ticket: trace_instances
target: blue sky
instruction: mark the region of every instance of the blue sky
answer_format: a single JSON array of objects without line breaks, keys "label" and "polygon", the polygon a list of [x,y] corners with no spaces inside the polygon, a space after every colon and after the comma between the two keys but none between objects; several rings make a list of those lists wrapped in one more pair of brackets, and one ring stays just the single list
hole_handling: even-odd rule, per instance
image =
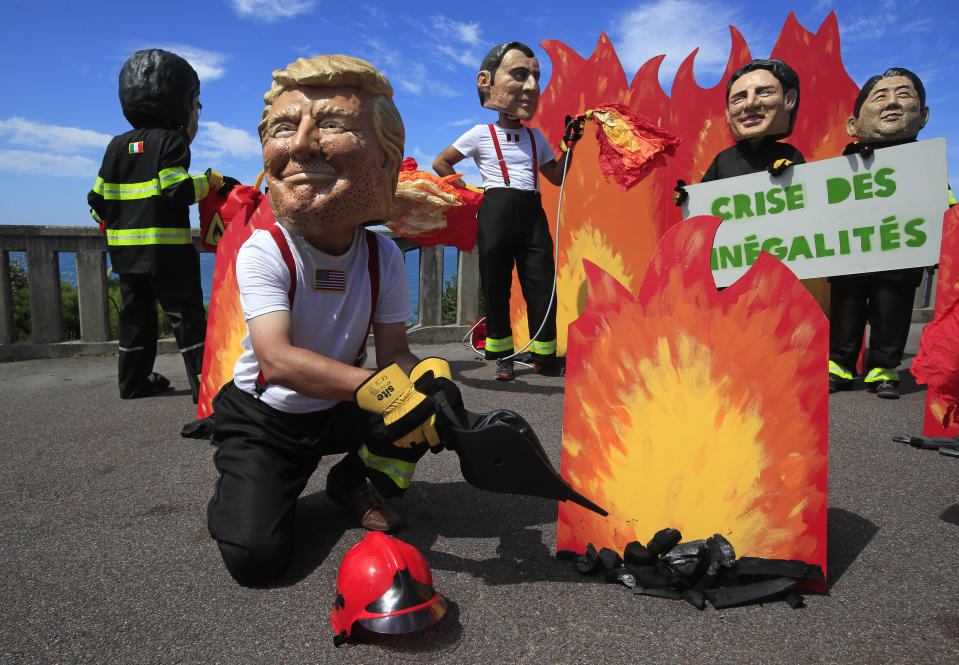
[{"label": "blue sky", "polygon": [[[561,41],[588,58],[603,31],[610,37],[629,79],[648,58],[666,54],[660,76],[666,91],[680,62],[698,46],[695,74],[703,88],[717,84],[730,50],[729,24],[739,29],[755,57],[768,57],[790,8],[766,1],[686,0],[608,0],[597,4],[564,0],[513,2],[331,2],[324,0],[227,0],[143,2],[103,0],[93,3],[8,0],[4,3],[4,38],[0,46],[2,105],[0,109],[0,167],[5,195],[0,200],[3,224],[84,225],[90,223],[86,200],[109,138],[128,129],[117,99],[117,75],[125,59],[137,49],[159,47],[186,57],[200,74],[202,111],[191,171],[197,173],[211,167],[251,184],[262,167],[256,130],[272,71],[302,56],[341,52],[368,60],[390,77],[407,130],[406,152],[427,169],[434,156],[474,123],[491,121],[492,114],[478,106],[474,77],[484,53],[494,44],[515,39],[532,45],[539,56],[545,89],[551,73],[549,58],[537,44],[552,39]],[[925,82],[931,116],[920,138],[947,137],[953,183],[959,178],[959,80],[955,65],[959,50],[959,16],[953,1],[822,1],[792,7],[801,25],[815,33],[831,10],[838,16],[845,69],[858,84],[891,65],[914,70]],[[470,164],[466,180],[478,182]]]}]

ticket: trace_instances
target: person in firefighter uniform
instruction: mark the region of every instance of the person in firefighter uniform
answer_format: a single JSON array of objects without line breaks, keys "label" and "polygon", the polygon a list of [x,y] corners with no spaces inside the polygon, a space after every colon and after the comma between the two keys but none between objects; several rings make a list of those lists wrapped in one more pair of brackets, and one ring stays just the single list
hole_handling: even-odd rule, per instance
[{"label": "person in firefighter uniform", "polygon": [[119,315],[119,350],[118,373],[120,396],[124,399],[146,397],[170,388],[170,380],[152,371],[157,347],[158,328],[156,304],[158,300],[168,316],[185,365],[194,403],[198,399],[206,326],[198,255],[191,238],[189,207],[223,184],[223,178],[210,169],[205,175],[191,176],[188,172],[191,158],[190,145],[197,132],[199,111],[199,79],[193,68],[182,58],[162,49],[139,50],[124,63],[119,76],[119,94],[122,110],[133,129],[113,138],[107,147],[95,186],[88,196],[91,213],[107,237],[112,269],[119,277],[122,302]]},{"label": "person in firefighter uniform", "polygon": [[[479,212],[477,241],[481,276],[486,307],[485,359],[497,361],[496,380],[514,379],[510,302],[512,271],[515,264],[527,307],[527,316],[535,371],[549,375],[559,375],[562,368],[556,356],[556,320],[553,243],[541,201],[539,187],[539,174],[558,186],[566,172],[542,133],[522,124],[534,117],[539,101],[539,65],[533,51],[526,45],[514,41],[495,46],[484,59],[477,77],[478,94],[482,105],[499,113],[496,123],[474,126],[437,156],[431,165],[440,176],[455,174],[454,165],[467,157],[473,158],[483,178],[484,198]],[[582,120],[568,121],[561,147],[565,153],[569,144],[582,136]],[[568,170],[570,160],[564,160]]]},{"label": "person in firefighter uniform", "polygon": [[[829,393],[852,388],[866,324],[871,326],[863,381],[869,389],[883,399],[899,399],[899,369],[908,335],[916,289],[921,282],[924,268],[918,267],[863,274],[829,277],[832,308],[830,322]],[[865,157],[874,150],[916,141],[919,131],[926,125],[929,115],[923,83],[912,71],[892,67],[882,74],[871,77],[860,90],[854,103],[853,114],[847,119],[847,133],[856,140],[844,148],[843,155],[862,153]]]},{"label": "person in firefighter uniform", "polygon": [[[387,79],[369,63],[340,54],[301,59],[274,73],[259,129],[270,203],[278,224],[254,232],[237,253],[236,274],[247,331],[233,377],[214,398],[214,463],[220,475],[208,507],[208,526],[230,574],[243,585],[262,583],[282,574],[292,551],[296,501],[324,455],[347,453],[327,473],[327,496],[350,510],[364,528],[389,532],[399,526],[402,519],[383,497],[399,495],[408,487],[418,458],[439,441],[434,395],[443,389],[457,394],[447,362],[434,357],[421,361],[410,351],[405,330],[413,308],[402,253],[392,240],[361,227],[386,220],[396,188],[406,134]],[[373,332],[378,371],[362,368],[370,328]]]}]

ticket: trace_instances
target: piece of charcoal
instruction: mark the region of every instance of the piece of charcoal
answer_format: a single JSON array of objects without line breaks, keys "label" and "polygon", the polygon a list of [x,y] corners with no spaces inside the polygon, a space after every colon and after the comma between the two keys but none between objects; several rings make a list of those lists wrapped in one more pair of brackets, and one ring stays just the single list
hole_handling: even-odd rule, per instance
[{"label": "piece of charcoal", "polygon": [[624,551],[623,558],[626,564],[643,566],[644,565],[651,565],[655,564],[657,560],[657,556],[649,551],[646,547],[637,541],[633,541],[628,543]]},{"label": "piece of charcoal", "polygon": [[800,560],[792,560],[754,557],[740,557],[731,570],[737,575],[752,575],[776,577],[789,577],[797,579],[803,578],[816,579],[824,579],[821,568],[817,565],[812,565]]},{"label": "piece of charcoal", "polygon": [[620,583],[630,588],[634,588],[636,585],[636,577],[624,568],[613,569],[607,570],[605,576],[607,582],[614,583]]},{"label": "piece of charcoal", "polygon": [[797,609],[805,606],[805,601],[803,596],[794,590],[791,590],[786,593],[783,598],[786,603],[789,604],[792,609]]},{"label": "piece of charcoal", "polygon": [[662,555],[661,561],[669,571],[686,580],[697,579],[705,571],[709,564],[709,549],[705,540],[696,540],[678,544]]},{"label": "piece of charcoal", "polygon": [[638,566],[626,565],[625,570],[633,575],[638,585],[645,587],[657,587],[668,586],[669,582],[668,577],[664,575],[653,566]]},{"label": "piece of charcoal", "polygon": [[592,543],[588,543],[585,553],[577,557],[575,563],[576,568],[582,573],[590,573],[594,571],[598,563],[598,554]]},{"label": "piece of charcoal", "polygon": [[655,556],[659,556],[668,551],[680,542],[682,537],[681,533],[677,530],[672,528],[665,528],[656,533],[646,546],[649,551]]},{"label": "piece of charcoal", "polygon": [[784,577],[735,586],[721,587],[703,590],[704,595],[716,609],[720,609],[744,604],[755,603],[780,597],[795,587],[797,580]]},{"label": "piece of charcoal", "polygon": [[663,587],[645,588],[641,591],[637,592],[636,589],[641,587],[636,586],[633,591],[635,593],[674,600],[678,600],[682,599],[680,592],[670,587]]},{"label": "piece of charcoal", "polygon": [[710,562],[706,574],[709,575],[714,575],[722,568],[730,568],[735,562],[736,558],[735,551],[732,545],[725,537],[717,533],[710,537],[707,541]]},{"label": "piece of charcoal", "polygon": [[611,570],[617,568],[622,565],[623,560],[617,551],[604,547],[599,551],[598,556],[600,564],[607,570]]},{"label": "piece of charcoal", "polygon": [[563,549],[558,549],[555,554],[555,558],[559,560],[568,561],[575,561],[580,555],[573,550]]},{"label": "piece of charcoal", "polygon": [[687,589],[680,592],[681,598],[700,610],[704,609],[706,604],[704,592],[694,589]]}]

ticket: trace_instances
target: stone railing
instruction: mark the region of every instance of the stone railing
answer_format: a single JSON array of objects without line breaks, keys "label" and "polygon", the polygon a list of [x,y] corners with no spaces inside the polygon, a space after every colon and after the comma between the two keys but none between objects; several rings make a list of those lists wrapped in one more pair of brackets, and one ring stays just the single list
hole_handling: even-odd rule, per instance
[{"label": "stone railing", "polygon": [[[60,226],[0,225],[0,360],[69,356],[82,353],[108,353],[116,350],[116,341],[110,341],[106,240],[94,226]],[[457,308],[456,325],[442,326],[442,304],[444,265],[444,247],[423,248],[390,232],[384,232],[405,252],[420,248],[418,323],[409,330],[411,341],[420,343],[459,340],[479,315],[479,277],[477,253],[458,252],[457,281]],[[16,343],[9,264],[9,252],[25,252],[33,338],[28,342]],[[80,333],[80,340],[64,341],[61,304],[59,252],[73,252],[76,256]],[[198,229],[193,230],[194,242],[200,250]]]}]

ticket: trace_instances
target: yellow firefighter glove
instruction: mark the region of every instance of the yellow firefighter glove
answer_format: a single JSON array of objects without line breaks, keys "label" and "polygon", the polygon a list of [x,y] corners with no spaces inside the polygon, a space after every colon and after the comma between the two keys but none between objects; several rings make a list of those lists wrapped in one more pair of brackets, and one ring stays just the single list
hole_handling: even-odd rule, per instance
[{"label": "yellow firefighter glove", "polygon": [[[427,441],[431,446],[437,445],[440,440],[435,428],[436,405],[431,398],[417,390],[413,383],[395,362],[373,374],[355,390],[355,400],[360,408],[381,416],[389,437],[394,441],[394,445],[406,448],[417,442]],[[428,423],[432,417],[432,424]]]},{"label": "yellow firefighter glove", "polygon": [[[415,384],[420,379],[425,377],[426,382],[434,378],[440,378],[451,379],[451,372],[449,364],[446,360],[436,357],[430,357],[423,360],[413,367],[410,373],[410,378]],[[440,437],[436,430],[437,418],[437,414],[430,416],[423,426],[423,430],[431,447],[435,447],[440,442]]]}]

